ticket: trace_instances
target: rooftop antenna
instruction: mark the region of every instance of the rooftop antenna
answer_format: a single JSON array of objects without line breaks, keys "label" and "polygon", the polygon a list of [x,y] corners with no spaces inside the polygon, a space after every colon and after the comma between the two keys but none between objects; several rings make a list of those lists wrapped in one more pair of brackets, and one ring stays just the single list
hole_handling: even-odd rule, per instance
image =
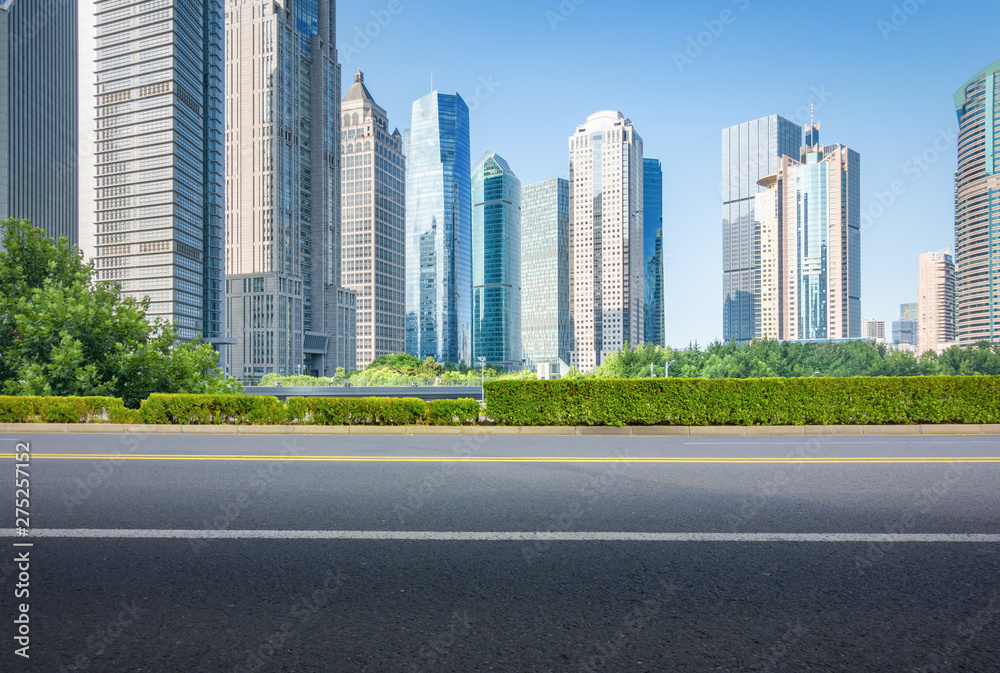
[{"label": "rooftop antenna", "polygon": [[814,124],[814,103],[810,103],[810,125],[813,126]]}]

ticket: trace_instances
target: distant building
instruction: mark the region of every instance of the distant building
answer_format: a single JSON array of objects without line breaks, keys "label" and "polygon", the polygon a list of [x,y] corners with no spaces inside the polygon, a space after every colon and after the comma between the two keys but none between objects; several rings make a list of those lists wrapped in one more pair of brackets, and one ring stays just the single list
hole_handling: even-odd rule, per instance
[{"label": "distant building", "polygon": [[766,189],[759,184],[761,179],[776,174],[780,156],[798,158],[802,144],[802,127],[777,115],[773,115],[724,129],[722,133],[722,183],[723,269],[723,339],[746,343],[755,338],[759,297],[756,277],[760,269],[759,252],[755,239],[755,196]]},{"label": "distant building", "polygon": [[441,94],[435,91],[413,102],[411,126],[404,133],[406,164],[406,352],[422,359],[431,356],[440,362],[472,364],[472,312],[471,173],[469,108],[459,95]]},{"label": "distant building", "polygon": [[886,322],[873,319],[862,319],[862,338],[881,344],[885,343],[886,331]]},{"label": "distant building", "polygon": [[258,378],[266,373],[332,376],[340,366],[349,371],[355,369],[355,294],[341,285],[340,67],[336,60],[333,3],[284,5],[266,0],[230,0],[226,4],[227,71],[226,176],[226,269],[228,334],[238,342],[227,354],[228,371],[238,378]]},{"label": "distant building", "polygon": [[573,208],[571,235],[573,242],[575,350],[571,364],[581,371],[593,371],[605,357],[622,349],[626,344],[637,345],[644,341],[643,276],[643,156],[642,141],[631,122],[619,112],[603,111],[590,116],[569,139],[570,179]]},{"label": "distant building", "polygon": [[894,344],[911,346],[915,349],[917,345],[918,317],[918,303],[900,304],[900,320],[892,322],[892,340]]},{"label": "distant building", "polygon": [[919,321],[918,303],[900,304],[900,320]]},{"label": "distant building", "polygon": [[665,290],[663,281],[664,267],[663,240],[663,178],[661,162],[657,159],[644,158],[643,210],[644,250],[643,254],[644,266],[644,342],[666,347],[665,333],[664,294]]},{"label": "distant building", "polygon": [[572,251],[570,233],[571,204],[569,181],[559,178],[548,180],[523,187],[521,220],[521,326],[523,355],[529,367],[534,368],[543,363],[555,366],[560,361],[569,364],[573,340],[573,319]]},{"label": "distant building", "polygon": [[[77,2],[42,2],[38,0],[0,0],[0,221],[13,217],[28,220],[54,238],[65,235],[72,244],[78,243],[78,105]],[[93,90],[85,92],[92,107]]]},{"label": "distant building", "polygon": [[[955,249],[957,320],[957,338],[961,345],[968,346],[982,341],[995,342],[1000,334],[1000,300],[997,296],[997,288],[1000,283],[1000,268],[995,261],[1000,252],[996,231],[1000,226],[1000,145],[996,138],[1000,130],[1000,107],[997,103],[997,93],[1000,89],[1000,59],[975,75],[954,94],[959,123],[958,152],[955,192]],[[939,334],[940,328],[927,326],[928,334]],[[921,332],[927,316],[921,312]]]},{"label": "distant building", "polygon": [[472,176],[472,231],[473,313],[472,326],[474,363],[483,357],[486,362],[509,369],[521,369],[521,183],[502,156],[488,151],[474,166]]},{"label": "distant building", "polygon": [[928,351],[940,351],[956,342],[955,299],[955,263],[950,251],[920,254],[920,269],[918,293],[919,307],[918,352],[922,354]]},{"label": "distant building", "polygon": [[345,150],[341,161],[342,283],[357,295],[357,367],[364,368],[381,355],[405,353],[405,161],[402,137],[397,129],[390,132],[386,113],[373,99],[364,82],[363,72],[357,71],[353,84],[341,103],[342,124],[341,143]]},{"label": "distant building", "polygon": [[755,321],[755,335],[761,338],[800,341],[857,339],[862,337],[860,306],[860,154],[842,145],[820,145],[818,123],[806,128],[806,144],[798,158],[780,156],[776,173],[759,180],[759,186],[767,191],[754,196],[754,234],[757,264],[753,289],[759,316]]}]

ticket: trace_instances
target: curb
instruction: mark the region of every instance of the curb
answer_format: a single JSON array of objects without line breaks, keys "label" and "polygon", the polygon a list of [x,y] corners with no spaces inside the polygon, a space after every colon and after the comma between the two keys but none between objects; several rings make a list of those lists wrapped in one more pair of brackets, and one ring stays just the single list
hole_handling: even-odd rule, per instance
[{"label": "curb", "polygon": [[64,424],[60,423],[0,423],[0,434],[141,434],[164,435],[275,435],[430,436],[461,436],[618,437],[815,437],[850,436],[902,437],[909,436],[1000,436],[1000,425],[988,424],[946,425],[820,426],[629,426],[623,427],[593,426],[296,426],[204,425],[132,425],[101,423]]}]

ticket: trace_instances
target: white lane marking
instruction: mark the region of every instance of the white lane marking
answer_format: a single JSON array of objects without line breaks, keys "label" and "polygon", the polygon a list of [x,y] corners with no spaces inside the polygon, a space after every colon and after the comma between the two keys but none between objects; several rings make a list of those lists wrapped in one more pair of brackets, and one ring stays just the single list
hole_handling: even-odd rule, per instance
[{"label": "white lane marking", "polygon": [[[31,538],[157,539],[265,539],[332,540],[525,541],[587,541],[610,542],[625,541],[648,542],[796,542],[883,543],[1000,543],[1000,534],[888,534],[866,533],[692,533],[594,532],[509,532],[505,531],[487,532],[391,531],[251,530],[118,529],[31,529]],[[16,529],[0,529],[0,537],[17,537]]]}]

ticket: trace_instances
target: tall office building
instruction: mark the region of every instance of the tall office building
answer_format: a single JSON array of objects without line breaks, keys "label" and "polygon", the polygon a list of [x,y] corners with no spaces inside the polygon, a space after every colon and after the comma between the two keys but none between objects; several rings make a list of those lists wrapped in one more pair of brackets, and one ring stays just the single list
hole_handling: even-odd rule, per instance
[{"label": "tall office building", "polygon": [[956,232],[955,264],[957,271],[956,295],[957,303],[957,337],[960,344],[967,346],[982,341],[996,342],[1000,333],[1000,269],[994,261],[1000,254],[1000,186],[1000,138],[1000,59],[975,75],[956,93],[955,100],[959,122],[958,161],[955,190]]},{"label": "tall office building", "polygon": [[340,73],[335,46],[334,2],[285,2],[269,0],[229,0],[226,5],[227,42],[226,141],[227,164],[226,237],[226,276],[230,334],[239,343],[228,354],[229,372],[237,377],[256,378],[268,373],[331,376],[339,366],[351,371],[355,366],[354,293],[341,287],[340,174]]},{"label": "tall office building", "polygon": [[439,94],[435,91],[413,102],[411,126],[404,133],[406,164],[406,352],[422,359],[431,356],[440,362],[472,364],[472,318],[471,171],[469,109],[460,95]]},{"label": "tall office building", "polygon": [[554,365],[561,361],[568,364],[573,346],[573,293],[572,248],[570,231],[571,211],[570,184],[566,179],[555,178],[525,186],[522,191],[521,264],[521,327],[523,356],[531,368],[543,363]]},{"label": "tall office building", "polygon": [[921,254],[919,260],[920,265],[918,295],[919,318],[917,345],[919,355],[929,351],[939,351],[956,342],[956,282],[954,258],[949,250]]},{"label": "tall office building", "polygon": [[662,226],[663,220],[663,195],[662,168],[659,160],[644,158],[643,213],[644,259],[644,342],[666,347],[665,331],[664,296],[665,289],[663,280],[664,266]]},{"label": "tall office building", "polygon": [[77,6],[75,2],[45,3],[34,0],[0,0],[0,222],[10,217],[29,220],[55,238],[65,235],[71,243],[78,243],[77,50]]},{"label": "tall office building", "polygon": [[755,243],[754,197],[765,188],[758,184],[760,180],[777,172],[779,156],[799,157],[802,140],[802,127],[777,115],[773,115],[722,130],[722,213],[723,235],[723,338],[746,343],[754,338],[757,321],[758,301],[756,276],[760,268],[758,248]]},{"label": "tall office building", "polygon": [[626,344],[637,345],[644,342],[643,239],[643,142],[631,122],[619,112],[603,111],[591,115],[569,139],[570,182],[573,207],[571,236],[573,240],[575,349],[571,364],[581,371],[592,371],[609,355],[621,350]]},{"label": "tall office building", "polygon": [[900,320],[892,322],[892,342],[899,345],[912,346],[915,350],[917,346],[918,326],[918,303],[900,304]]},{"label": "tall office building", "polygon": [[754,298],[759,310],[754,337],[784,340],[831,340],[861,338],[860,293],[860,154],[842,145],[820,145],[819,124],[806,128],[806,144],[797,159],[784,155],[779,158],[776,173],[760,180],[759,185],[765,192],[755,196],[754,246],[757,250]]},{"label": "tall office building", "polygon": [[173,323],[181,340],[192,340],[199,336],[215,345],[226,343],[224,318],[223,237],[224,216],[223,5],[221,0],[175,3],[140,0],[98,0],[81,6],[81,134],[94,145],[81,159],[80,228],[80,240],[85,256],[93,259],[100,280],[120,282],[123,295],[151,299],[147,317]]},{"label": "tall office building", "polygon": [[342,122],[341,139],[344,149],[342,161],[342,274],[343,284],[357,294],[357,367],[366,367],[381,355],[405,352],[405,188],[403,144],[398,128],[390,133],[386,111],[376,104],[364,83],[363,72],[357,71],[353,84],[341,103]]},{"label": "tall office building", "polygon": [[472,228],[473,320],[472,325],[474,362],[484,358],[486,362],[510,369],[520,369],[522,357],[521,338],[521,183],[502,157],[493,152],[488,152],[476,163],[472,173]]},{"label": "tall office building", "polygon": [[884,321],[866,318],[862,320],[862,338],[880,344],[885,342],[886,338],[886,325]]}]

